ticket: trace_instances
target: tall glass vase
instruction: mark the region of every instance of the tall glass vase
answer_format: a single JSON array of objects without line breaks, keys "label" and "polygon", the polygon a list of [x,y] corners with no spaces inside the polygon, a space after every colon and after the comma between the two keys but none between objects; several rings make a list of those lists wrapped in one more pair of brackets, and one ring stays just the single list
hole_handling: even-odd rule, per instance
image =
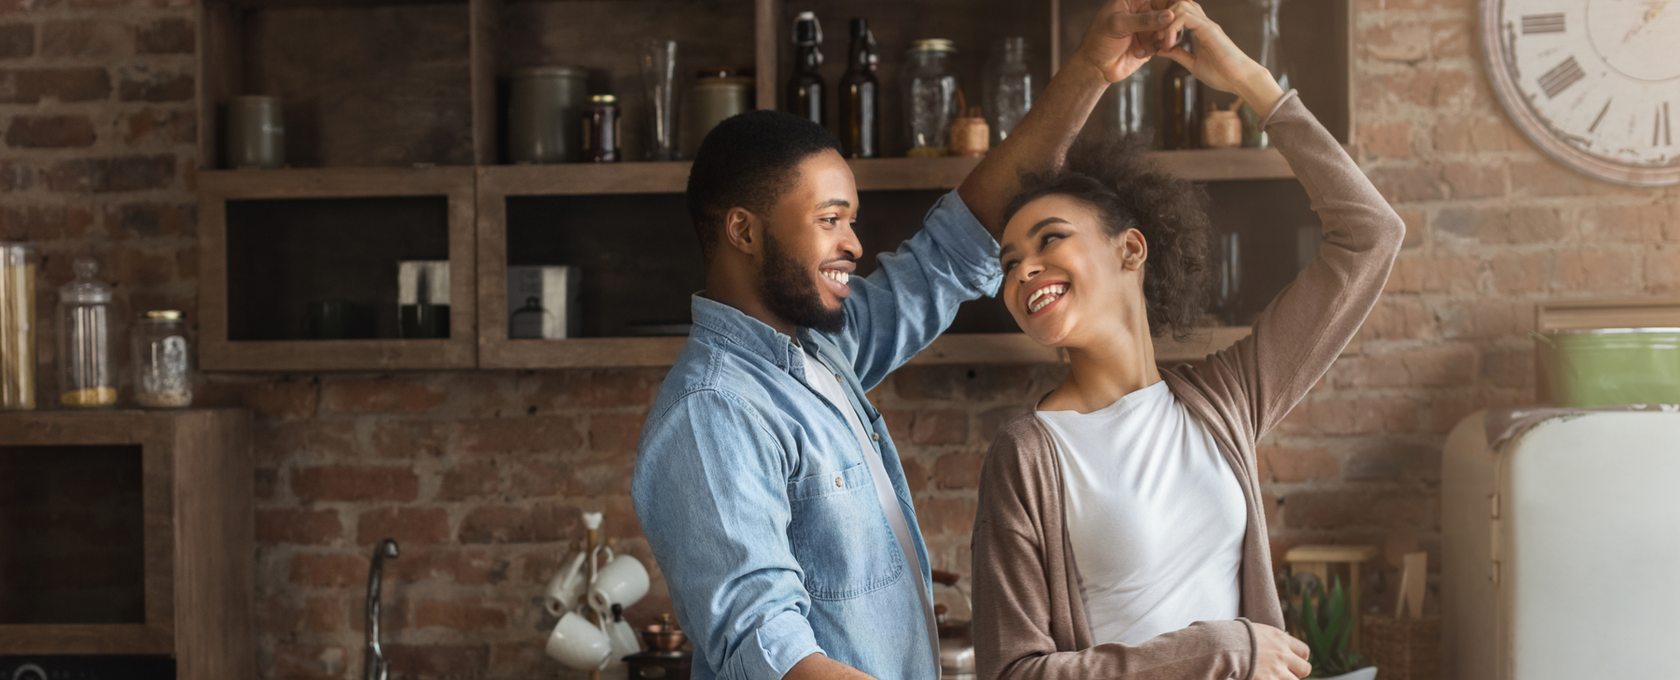
[{"label": "tall glass vase", "polygon": [[[1283,51],[1280,28],[1280,10],[1284,0],[1254,0],[1261,12],[1261,40],[1257,61],[1267,69],[1285,92],[1290,89],[1289,78],[1284,68]],[[1270,112],[1256,112],[1248,102],[1244,102],[1239,112],[1244,122],[1244,147],[1267,148],[1269,144],[1268,135],[1259,127],[1263,117]]]},{"label": "tall glass vase", "polygon": [[677,131],[677,110],[678,102],[676,96],[677,44],[674,40],[650,39],[639,42],[639,61],[642,80],[646,97],[647,136],[645,159],[651,161],[670,161],[680,159]]}]

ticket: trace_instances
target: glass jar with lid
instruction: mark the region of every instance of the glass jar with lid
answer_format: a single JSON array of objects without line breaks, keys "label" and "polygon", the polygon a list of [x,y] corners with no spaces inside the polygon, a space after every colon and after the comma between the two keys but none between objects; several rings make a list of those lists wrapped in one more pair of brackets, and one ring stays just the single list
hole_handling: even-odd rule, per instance
[{"label": "glass jar with lid", "polygon": [[36,407],[35,282],[38,267],[33,244],[0,241],[0,410],[32,410]]},{"label": "glass jar with lid", "polygon": [[109,350],[109,310],[112,299],[112,288],[96,278],[99,268],[98,262],[91,258],[79,258],[74,263],[75,279],[61,287],[57,314],[58,354],[61,405],[76,408],[100,408],[115,405],[117,397]]},{"label": "glass jar with lid", "polygon": [[997,41],[986,66],[982,107],[991,132],[991,144],[995,146],[1003,141],[1031,108],[1037,84],[1027,64],[1028,43],[1024,37],[1006,37]]},{"label": "glass jar with lid", "polygon": [[953,41],[945,39],[916,40],[909,51],[902,80],[909,156],[945,156],[948,152],[948,130],[958,114],[956,48]]},{"label": "glass jar with lid", "polygon": [[175,310],[153,310],[139,319],[132,333],[135,402],[143,408],[185,408],[190,406],[193,398],[192,361],[191,346],[183,314]]}]

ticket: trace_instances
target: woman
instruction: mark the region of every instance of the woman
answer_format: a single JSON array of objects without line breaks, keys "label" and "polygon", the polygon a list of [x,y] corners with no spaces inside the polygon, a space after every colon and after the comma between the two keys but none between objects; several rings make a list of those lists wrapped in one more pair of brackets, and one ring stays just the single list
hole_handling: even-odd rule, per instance
[{"label": "woman", "polygon": [[[1041,400],[1036,410],[1001,429],[984,465],[973,547],[975,645],[981,680],[1042,678],[1294,680],[1309,673],[1306,647],[1286,634],[1275,590],[1256,467],[1255,445],[1320,378],[1357,331],[1382,290],[1405,226],[1329,133],[1257,63],[1241,53],[1195,3],[1178,2],[1159,53],[1184,65],[1207,86],[1237,94],[1267,116],[1263,125],[1310,195],[1323,223],[1322,253],[1259,315],[1250,336],[1199,364],[1157,369],[1151,337],[1187,334],[1206,298],[1208,227],[1201,197],[1191,185],[1144,168],[1137,144],[1084,140],[1069,152],[1066,170],[1030,183],[1012,206],[1002,241],[1003,297],[1016,322],[1038,343],[1065,349],[1072,365],[1065,381]],[[1195,33],[1195,54],[1174,43],[1181,28]]]}]

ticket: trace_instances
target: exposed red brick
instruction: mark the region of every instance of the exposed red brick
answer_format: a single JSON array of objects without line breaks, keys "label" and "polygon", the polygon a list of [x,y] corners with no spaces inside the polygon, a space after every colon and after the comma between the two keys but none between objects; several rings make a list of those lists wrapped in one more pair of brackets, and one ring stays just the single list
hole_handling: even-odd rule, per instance
[{"label": "exposed red brick", "polygon": [[1469,57],[1471,53],[1471,37],[1474,32],[1472,23],[1461,20],[1437,21],[1431,25],[1431,56],[1436,59],[1452,59]]},{"label": "exposed red brick", "polygon": [[922,400],[928,399],[947,400],[956,396],[957,386],[957,375],[952,367],[944,366],[906,366],[894,372],[891,377],[894,392],[899,399]]},{"label": "exposed red brick", "polygon": [[1453,199],[1480,198],[1502,196],[1506,193],[1506,170],[1504,164],[1472,162],[1473,163],[1447,163],[1442,168],[1442,178],[1448,186]]},{"label": "exposed red brick", "polygon": [[633,468],[633,456],[625,453],[597,453],[592,458],[552,464],[531,463],[523,468],[523,473],[515,479],[515,485],[531,497],[555,495],[554,481],[565,480],[564,492],[572,498],[593,498],[607,496],[625,496],[629,495]]},{"label": "exposed red brick", "polygon": [[910,457],[901,456],[901,462],[906,478],[908,488],[913,494],[927,489],[932,476],[922,463]]},{"label": "exposed red brick", "polygon": [[124,117],[124,141],[133,147],[154,139],[169,144],[182,144],[191,143],[196,140],[196,119],[191,111],[148,109]]},{"label": "exposed red brick", "polygon": [[1358,130],[1359,146],[1364,153],[1378,156],[1394,158],[1408,158],[1413,156],[1413,147],[1411,137],[1411,126],[1409,122],[1402,121],[1397,123],[1361,125]]},{"label": "exposed red brick", "polygon": [[1638,272],[1634,265],[1639,261],[1641,253],[1637,250],[1585,248],[1558,253],[1555,260],[1554,283],[1560,290],[1569,291],[1591,290],[1608,292],[1630,290],[1638,286]]},{"label": "exposed red brick", "polygon": [[597,453],[614,453],[633,454],[636,450],[642,428],[646,419],[646,414],[598,414],[591,416],[589,424],[589,437],[591,450]]},{"label": "exposed red brick", "polygon": [[402,669],[403,674],[415,677],[479,677],[489,660],[489,648],[487,644],[384,644],[393,669]]},{"label": "exposed red brick", "polygon": [[46,184],[52,191],[81,193],[90,192],[124,192],[168,188],[175,184],[176,158],[172,155],[152,155],[109,158],[74,159],[61,161],[49,167],[45,175]]},{"label": "exposed red brick", "polygon": [[1551,282],[1551,264],[1552,254],[1547,252],[1515,253],[1503,252],[1495,255],[1487,261],[1490,269],[1496,290],[1507,293],[1533,293],[1547,290]]},{"label": "exposed red brick", "polygon": [[1391,352],[1346,359],[1338,362],[1337,387],[1371,388],[1420,386],[1431,387],[1462,385],[1474,381],[1477,353],[1471,345],[1455,344],[1439,345],[1415,350]]},{"label": "exposed red brick", "polygon": [[[443,476],[437,495],[437,501],[454,501],[487,498],[501,491],[499,469],[495,461],[461,461],[443,471]],[[515,479],[516,485],[528,475],[517,475]]]},{"label": "exposed red brick", "polygon": [[319,510],[283,509],[279,510],[260,510],[255,513],[255,535],[258,542],[265,544],[289,544],[322,545],[335,543],[342,538],[342,525],[337,510]]},{"label": "exposed red brick", "polygon": [[1652,243],[1665,239],[1664,227],[1680,221],[1680,212],[1672,205],[1653,204],[1630,206],[1608,206],[1584,211],[1582,216],[1595,240]]},{"label": "exposed red brick", "polygon": [[1380,300],[1367,317],[1360,337],[1365,340],[1427,339],[1439,335],[1439,325],[1433,313],[1421,301],[1388,295]]},{"label": "exposed red brick", "polygon": [[67,238],[78,238],[88,235],[94,220],[91,212],[83,208],[58,205],[0,205],[0,235],[7,239],[43,242]]},{"label": "exposed red brick", "polygon": [[420,601],[415,609],[415,624],[416,628],[440,627],[459,632],[506,628],[508,624],[508,614],[501,609],[487,606],[475,601],[462,602],[456,601]]},{"label": "exposed red brick", "polygon": [[133,53],[133,36],[129,25],[122,20],[80,19],[46,21],[41,26],[41,55],[51,57],[75,57],[79,58],[124,56]]},{"label": "exposed red brick", "polygon": [[976,453],[959,453],[942,456],[935,462],[935,476],[941,488],[977,488],[985,455]]},{"label": "exposed red brick", "polygon": [[447,400],[448,394],[440,388],[403,378],[330,380],[322,385],[321,406],[330,411],[350,413],[406,412],[430,411],[442,405]]},{"label": "exposed red brick", "polygon": [[1402,256],[1395,261],[1384,293],[1477,293],[1481,266],[1479,258],[1462,256],[1426,257]]},{"label": "exposed red brick", "polygon": [[384,538],[394,538],[400,545],[445,543],[450,537],[447,511],[441,508],[385,508],[363,512],[358,516],[357,529],[358,542],[363,545],[372,545]]},{"label": "exposed red brick", "polygon": [[1675,247],[1672,243],[1646,248],[1643,257],[1643,262],[1645,273],[1645,289],[1652,292],[1680,292],[1680,247]]},{"label": "exposed red brick", "polygon": [[140,54],[191,54],[195,51],[196,38],[194,26],[190,21],[180,18],[162,18],[136,29],[136,51]]},{"label": "exposed red brick", "polygon": [[[459,585],[493,585],[506,582],[511,563],[506,559],[475,548],[470,550],[451,545],[433,547],[423,546],[413,549],[404,549],[402,557],[398,560],[387,563],[387,578],[394,582],[408,583],[445,581]],[[552,573],[546,573],[539,578],[531,581],[533,585],[545,584]],[[359,627],[359,623],[353,622],[353,626]]]},{"label": "exposed red brick", "polygon": [[966,443],[968,439],[968,421],[966,412],[955,410],[926,410],[916,412],[911,428],[911,442],[920,445],[958,444]]},{"label": "exposed red brick", "polygon": [[95,140],[95,135],[91,122],[84,116],[17,116],[12,119],[5,135],[6,145],[16,148],[62,148],[91,146]]},{"label": "exposed red brick", "polygon": [[1496,298],[1484,300],[1470,300],[1446,305],[1442,314],[1442,336],[1449,338],[1494,338],[1520,336],[1534,327],[1534,304],[1530,301]]},{"label": "exposed red brick", "polygon": [[411,469],[399,467],[324,466],[293,469],[290,480],[293,493],[304,503],[331,501],[410,501],[416,498],[419,479]]},{"label": "exposed red brick", "polygon": [[915,500],[917,522],[925,535],[967,536],[972,534],[974,520],[976,516],[976,503],[973,499],[943,498],[923,498]]},{"label": "exposed red brick", "polygon": [[1380,167],[1371,170],[1367,173],[1373,184],[1386,199],[1392,202],[1399,203],[1439,200],[1445,197],[1444,187],[1440,182],[1436,171],[1426,166],[1415,165],[1395,167]]},{"label": "exposed red brick", "polygon": [[0,60],[24,58],[32,56],[35,51],[35,28],[33,24],[24,23],[0,24]]},{"label": "exposed red brick", "polygon": [[544,505],[533,508],[527,508],[496,505],[472,509],[462,518],[456,539],[462,544],[474,544],[548,542],[560,540],[568,522],[562,520],[577,513],[569,511],[561,513],[553,506]]},{"label": "exposed red brick", "polygon": [[76,102],[106,99],[110,96],[112,88],[109,76],[103,68],[18,68],[14,69],[0,69],[0,104],[34,104],[51,97],[62,102]]},{"label": "exposed red brick", "polygon": [[1279,482],[1336,481],[1339,462],[1337,456],[1328,449],[1313,447],[1298,448],[1294,447],[1263,446],[1257,450],[1261,480]]},{"label": "exposed red brick", "polygon": [[161,236],[190,236],[196,234],[196,205],[186,204],[134,203],[126,203],[107,207],[105,219],[107,231],[113,238],[145,238]]},{"label": "exposed red brick", "polygon": [[1357,32],[1357,42],[1359,55],[1385,61],[1416,62],[1427,56],[1431,41],[1431,27],[1425,23],[1402,20],[1374,24]]},{"label": "exposed red brick", "polygon": [[547,371],[520,378],[519,384],[521,408],[535,408],[541,413],[580,408],[606,408],[649,405],[663,376],[663,371],[637,369],[617,370],[585,370]]},{"label": "exposed red brick", "polygon": [[285,380],[260,384],[243,390],[241,403],[263,417],[289,419],[310,417],[314,415],[319,402],[319,384],[311,380]]},{"label": "exposed red brick", "polygon": [[190,73],[138,73],[124,76],[118,87],[119,98],[123,101],[169,102],[190,100],[196,95],[194,78]]},{"label": "exposed red brick", "polygon": [[1284,499],[1286,526],[1307,529],[1320,529],[1367,525],[1384,526],[1421,526],[1428,516],[1428,503],[1422,492],[1400,491],[1369,492],[1357,490],[1339,491],[1301,491],[1289,494]]},{"label": "exposed red brick", "polygon": [[449,433],[454,427],[454,423],[443,423],[432,420],[382,420],[376,423],[373,434],[373,450],[382,457],[407,459],[434,458],[443,456],[448,445]]},{"label": "exposed red brick", "polygon": [[1418,405],[1407,399],[1359,399],[1339,398],[1298,404],[1285,418],[1276,430],[1281,434],[1292,436],[1320,434],[1331,435],[1380,434],[1409,432],[1416,429]]},{"label": "exposed red brick", "polygon": [[347,662],[349,654],[344,646],[295,643],[282,639],[275,643],[269,666],[270,677],[306,680],[342,680],[348,670]]},{"label": "exposed red brick", "polygon": [[571,452],[583,448],[583,438],[577,418],[569,416],[522,416],[509,418],[499,418],[462,422],[458,441],[461,453],[478,455],[489,454],[539,452]]},{"label": "exposed red brick", "polygon": [[369,565],[366,558],[356,556],[331,554],[327,555],[300,554],[293,557],[289,578],[292,584],[303,586],[328,587],[348,586],[366,582]]}]

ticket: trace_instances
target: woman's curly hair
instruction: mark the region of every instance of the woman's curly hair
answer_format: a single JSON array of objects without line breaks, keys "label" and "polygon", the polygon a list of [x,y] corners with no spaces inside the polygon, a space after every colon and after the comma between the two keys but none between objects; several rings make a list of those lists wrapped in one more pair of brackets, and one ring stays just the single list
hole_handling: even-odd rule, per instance
[{"label": "woman's curly hair", "polygon": [[1212,230],[1206,209],[1206,193],[1191,182],[1160,171],[1146,157],[1150,138],[1138,133],[1121,136],[1091,132],[1081,135],[1068,151],[1065,166],[1057,172],[1025,175],[1022,190],[1006,209],[1005,222],[1028,203],[1045,196],[1065,194],[1095,208],[1108,235],[1117,236],[1130,228],[1137,228],[1148,244],[1143,291],[1151,334],[1183,340],[1190,335],[1208,305],[1212,274],[1207,262]]}]

